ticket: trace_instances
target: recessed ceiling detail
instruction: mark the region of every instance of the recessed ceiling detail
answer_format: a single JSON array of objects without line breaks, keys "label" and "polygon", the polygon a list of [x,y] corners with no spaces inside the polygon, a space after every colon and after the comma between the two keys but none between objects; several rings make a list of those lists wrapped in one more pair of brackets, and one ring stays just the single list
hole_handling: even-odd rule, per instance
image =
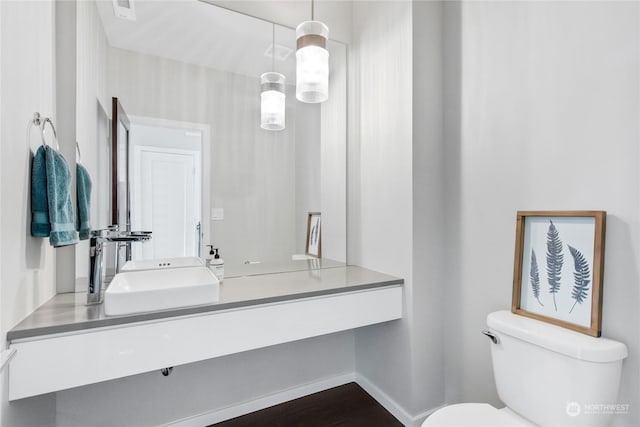
[{"label": "recessed ceiling detail", "polygon": [[289,58],[293,51],[294,50],[285,46],[275,43],[277,44],[270,44],[265,51],[264,56],[271,58],[275,58],[276,60],[284,62]]}]

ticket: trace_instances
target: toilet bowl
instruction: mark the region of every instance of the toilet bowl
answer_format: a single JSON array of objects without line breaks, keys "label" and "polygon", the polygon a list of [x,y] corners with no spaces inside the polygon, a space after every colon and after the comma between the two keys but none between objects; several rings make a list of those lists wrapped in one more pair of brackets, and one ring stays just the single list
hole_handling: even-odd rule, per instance
[{"label": "toilet bowl", "polygon": [[436,411],[423,422],[422,427],[440,426],[441,427],[462,427],[466,426],[483,427],[535,427],[535,425],[514,413],[507,408],[498,409],[486,403],[463,403],[446,406]]},{"label": "toilet bowl", "polygon": [[488,314],[487,323],[490,329],[482,332],[491,338],[491,357],[498,396],[507,407],[499,409],[485,403],[465,403],[446,406],[435,411],[421,425],[425,427],[523,426],[599,427],[608,425],[611,415],[585,410],[595,404],[616,404],[623,362],[627,355],[627,347],[622,343],[605,338],[596,338],[571,330],[505,311]]}]

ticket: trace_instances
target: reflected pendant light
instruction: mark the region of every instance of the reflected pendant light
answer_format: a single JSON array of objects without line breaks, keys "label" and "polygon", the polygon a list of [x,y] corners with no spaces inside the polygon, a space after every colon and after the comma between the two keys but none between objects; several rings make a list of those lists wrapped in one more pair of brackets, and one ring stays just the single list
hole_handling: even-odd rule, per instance
[{"label": "reflected pendant light", "polygon": [[328,27],[324,23],[314,20],[314,1],[311,0],[311,21],[302,22],[296,29],[297,48],[296,53],[296,98],[302,102],[311,103],[319,103],[328,100],[329,53],[326,47],[329,31]]},{"label": "reflected pendant light", "polygon": [[261,128],[268,130],[281,130],[285,129],[285,102],[286,98],[285,91],[285,76],[274,71],[275,65],[275,24],[273,24],[272,45],[272,71],[261,75]]}]

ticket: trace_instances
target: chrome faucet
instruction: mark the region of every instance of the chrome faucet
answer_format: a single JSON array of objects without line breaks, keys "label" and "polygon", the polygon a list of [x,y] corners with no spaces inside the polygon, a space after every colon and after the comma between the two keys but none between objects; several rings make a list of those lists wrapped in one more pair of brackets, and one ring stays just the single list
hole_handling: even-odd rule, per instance
[{"label": "chrome faucet", "polygon": [[[118,249],[123,241],[130,247],[131,242],[143,242],[151,239],[151,232],[118,231],[118,226],[114,225],[106,229],[92,230],[90,237],[90,262],[89,283],[87,297],[87,305],[98,304],[102,303],[102,289],[103,285],[102,274],[102,263],[104,248],[104,244],[108,242],[116,242]],[[116,251],[116,259],[118,256],[118,251]]]}]

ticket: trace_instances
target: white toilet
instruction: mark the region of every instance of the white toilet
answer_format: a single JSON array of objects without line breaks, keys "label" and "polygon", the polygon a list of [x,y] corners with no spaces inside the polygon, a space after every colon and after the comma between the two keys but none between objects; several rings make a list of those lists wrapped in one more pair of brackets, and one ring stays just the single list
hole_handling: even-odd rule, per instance
[{"label": "white toilet", "polygon": [[439,426],[463,427],[468,426],[545,426],[573,426],[588,427],[609,425],[611,408],[602,405],[616,405],[623,361],[628,354],[625,344],[610,339],[593,337],[505,311],[499,311],[487,315],[488,331],[482,331],[492,339],[491,348],[494,375],[499,397],[507,406],[501,409],[483,403],[466,403],[447,406],[436,411],[425,420],[422,427]]}]

